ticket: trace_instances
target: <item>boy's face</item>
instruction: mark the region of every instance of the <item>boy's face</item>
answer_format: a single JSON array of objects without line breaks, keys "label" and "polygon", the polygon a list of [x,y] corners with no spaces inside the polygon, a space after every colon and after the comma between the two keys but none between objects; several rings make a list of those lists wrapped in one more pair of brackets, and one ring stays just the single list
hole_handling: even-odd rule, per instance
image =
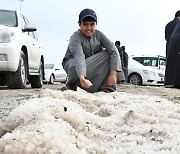
[{"label": "boy's face", "polygon": [[84,35],[88,36],[92,36],[95,31],[97,24],[96,22],[92,21],[81,21],[80,23],[79,21],[79,26],[82,31]]}]

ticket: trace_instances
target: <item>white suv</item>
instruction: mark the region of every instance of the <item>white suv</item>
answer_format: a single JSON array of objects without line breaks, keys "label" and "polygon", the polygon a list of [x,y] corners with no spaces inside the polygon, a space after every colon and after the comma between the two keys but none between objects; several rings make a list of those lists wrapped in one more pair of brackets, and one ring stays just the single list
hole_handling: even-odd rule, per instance
[{"label": "white suv", "polygon": [[15,88],[25,88],[28,83],[30,83],[32,88],[42,88],[42,83],[44,76],[44,57],[42,51],[42,46],[38,41],[37,36],[35,32],[37,30],[35,23],[29,22],[19,11],[9,10],[4,10],[0,9],[0,85],[6,85],[10,88],[14,89]]}]

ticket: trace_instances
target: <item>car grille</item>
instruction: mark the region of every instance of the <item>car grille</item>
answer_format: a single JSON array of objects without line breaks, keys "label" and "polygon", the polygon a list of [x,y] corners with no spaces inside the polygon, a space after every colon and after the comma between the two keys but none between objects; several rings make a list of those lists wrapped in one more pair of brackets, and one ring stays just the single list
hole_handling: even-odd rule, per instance
[{"label": "car grille", "polygon": [[164,84],[164,81],[159,81],[156,83]]}]

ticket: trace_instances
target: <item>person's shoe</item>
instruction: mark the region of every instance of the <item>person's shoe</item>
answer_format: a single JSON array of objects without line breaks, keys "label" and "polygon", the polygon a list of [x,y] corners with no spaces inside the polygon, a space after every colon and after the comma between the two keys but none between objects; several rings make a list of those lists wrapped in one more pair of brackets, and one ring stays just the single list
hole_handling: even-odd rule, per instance
[{"label": "person's shoe", "polygon": [[101,87],[99,91],[106,92],[106,93],[115,92],[116,90],[116,86],[105,86]]},{"label": "person's shoe", "polygon": [[125,82],[124,80],[119,80],[118,79],[117,84],[121,84]]},{"label": "person's shoe", "polygon": [[60,88],[56,90],[64,91],[67,90],[67,87],[62,87]]},{"label": "person's shoe", "polygon": [[65,85],[66,85],[67,89],[70,90],[77,91],[77,86],[74,84],[67,81]]},{"label": "person's shoe", "polygon": [[77,91],[77,86],[75,85],[69,85],[66,87],[70,90]]}]

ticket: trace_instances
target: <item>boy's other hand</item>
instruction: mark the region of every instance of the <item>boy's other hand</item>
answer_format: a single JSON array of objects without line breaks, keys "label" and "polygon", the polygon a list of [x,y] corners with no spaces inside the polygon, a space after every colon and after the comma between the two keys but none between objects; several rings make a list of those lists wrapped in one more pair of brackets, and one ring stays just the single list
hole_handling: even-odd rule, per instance
[{"label": "boy's other hand", "polygon": [[89,80],[85,79],[84,75],[80,75],[79,78],[80,78],[80,82],[82,87],[87,89],[88,88],[89,88],[93,85]]}]

